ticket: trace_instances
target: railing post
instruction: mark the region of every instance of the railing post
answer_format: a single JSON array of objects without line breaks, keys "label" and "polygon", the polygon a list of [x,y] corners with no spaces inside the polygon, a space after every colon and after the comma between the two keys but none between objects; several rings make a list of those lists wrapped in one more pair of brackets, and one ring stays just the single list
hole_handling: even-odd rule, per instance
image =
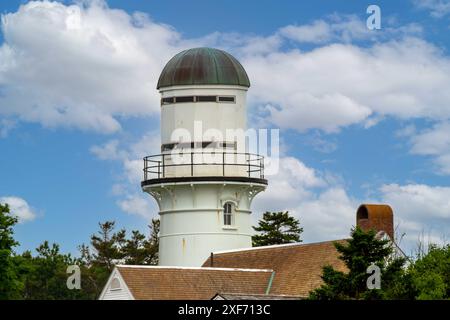
[{"label": "railing post", "polygon": [[260,178],[264,179],[264,157],[261,157],[260,160]]},{"label": "railing post", "polygon": [[164,179],[165,177],[165,154],[162,154],[162,175]]},{"label": "railing post", "polygon": [[225,152],[223,152],[222,162],[223,172],[223,176],[225,176]]},{"label": "railing post", "polygon": [[193,177],[193,171],[194,173],[193,166],[194,168],[193,159],[193,152],[191,152],[191,177]]},{"label": "railing post", "polygon": [[161,167],[160,169],[161,165],[161,161],[158,161],[158,180],[160,178],[161,172]]},{"label": "railing post", "polygon": [[250,160],[250,154],[247,154],[248,160],[248,174],[249,178],[251,177],[251,173]]},{"label": "railing post", "polygon": [[147,158],[145,157],[143,158],[144,162],[144,170],[143,168],[144,176],[144,181],[147,180]]}]

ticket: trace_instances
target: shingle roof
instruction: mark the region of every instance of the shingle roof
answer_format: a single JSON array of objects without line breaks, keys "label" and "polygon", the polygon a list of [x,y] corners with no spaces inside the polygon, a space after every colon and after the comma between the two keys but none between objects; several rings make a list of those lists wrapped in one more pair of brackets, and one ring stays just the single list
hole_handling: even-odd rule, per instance
[{"label": "shingle roof", "polygon": [[[325,242],[306,244],[294,244],[253,248],[241,250],[236,250],[228,252],[213,253],[213,267],[232,268],[254,268],[273,269],[275,274],[269,295],[289,295],[307,297],[310,291],[320,286],[322,282],[321,276],[323,266],[330,265],[336,269],[342,271],[346,271],[345,264],[339,258],[339,254],[334,246],[334,242],[343,242],[347,240],[338,240]],[[202,266],[207,267],[211,266],[211,258],[208,258]]]},{"label": "shingle roof", "polygon": [[268,285],[272,270],[248,270],[213,268],[192,268],[170,267],[132,266],[117,266],[117,268],[130,291],[136,300],[175,300],[194,299],[206,300],[210,299],[218,292],[257,294],[264,294]]}]

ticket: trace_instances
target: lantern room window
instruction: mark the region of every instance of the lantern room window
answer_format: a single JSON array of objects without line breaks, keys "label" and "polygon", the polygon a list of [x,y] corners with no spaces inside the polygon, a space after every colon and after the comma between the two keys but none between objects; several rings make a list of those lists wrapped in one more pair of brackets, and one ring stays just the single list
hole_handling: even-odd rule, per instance
[{"label": "lantern room window", "polygon": [[177,103],[199,102],[205,102],[228,103],[235,103],[236,101],[236,97],[234,96],[221,96],[210,95],[206,96],[183,96],[169,97],[165,97],[161,99],[161,105],[165,105]]}]

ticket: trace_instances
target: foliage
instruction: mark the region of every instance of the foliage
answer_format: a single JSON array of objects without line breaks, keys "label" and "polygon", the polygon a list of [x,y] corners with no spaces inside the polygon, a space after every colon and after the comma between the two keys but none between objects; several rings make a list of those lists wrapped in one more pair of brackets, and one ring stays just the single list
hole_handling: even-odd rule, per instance
[{"label": "foliage", "polygon": [[[41,300],[82,299],[96,299],[103,288],[112,270],[116,264],[158,264],[158,245],[159,219],[153,219],[150,228],[150,234],[148,238],[138,231],[132,230],[130,239],[126,237],[126,230],[122,229],[117,232],[114,231],[115,224],[112,220],[99,224],[99,231],[91,237],[90,246],[83,244],[79,247],[80,253],[80,258],[75,258],[68,254],[61,253],[59,245],[45,241],[36,249],[36,256],[30,251],[26,251],[19,255],[15,254],[13,250],[18,244],[14,237],[14,227],[19,220],[10,212],[8,205],[0,205],[0,299],[37,299]],[[68,277],[67,268],[72,265],[79,265],[81,273],[81,290],[71,290],[67,288],[67,281]]]},{"label": "foliage", "polygon": [[441,247],[434,245],[430,245],[427,255],[421,255],[414,264],[410,266],[411,281],[416,293],[417,299],[450,299],[450,245],[448,244]]},{"label": "foliage", "polygon": [[287,212],[265,212],[262,219],[258,221],[258,226],[252,228],[259,233],[252,237],[253,247],[297,242],[301,242],[300,235],[303,231],[303,228],[299,227],[299,221],[293,217]]},{"label": "foliage", "polygon": [[72,258],[70,254],[60,254],[59,245],[55,244],[50,245],[48,241],[44,241],[36,250],[37,254],[34,258],[30,251],[25,251],[22,255],[14,257],[15,264],[17,269],[17,273],[23,284],[21,294],[21,298],[26,299],[52,300],[69,299],[87,299],[94,298],[85,290],[72,290],[68,289],[66,283],[68,275],[66,272],[68,266],[80,263],[78,259]]},{"label": "foliage", "polygon": [[14,234],[13,227],[17,222],[17,217],[11,215],[8,205],[4,205],[0,204],[0,299],[8,299],[17,297],[17,292],[20,288],[20,284],[17,280],[12,259],[13,252],[13,248],[18,245],[18,242],[14,240],[13,235]]},{"label": "foliage", "polygon": [[159,219],[152,219],[150,227],[150,235],[147,239],[143,234],[136,230],[132,230],[130,239],[126,239],[126,230],[122,229],[114,233],[115,221],[107,221],[99,224],[100,229],[97,234],[91,235],[91,245],[93,249],[83,243],[79,248],[83,267],[83,273],[86,284],[96,297],[100,294],[111,272],[116,264],[156,265],[158,262],[158,251],[159,243],[158,239],[159,227]]},{"label": "foliage", "polygon": [[[389,240],[377,239],[373,230],[366,232],[358,227],[352,230],[351,237],[346,244],[340,243],[335,243],[336,250],[340,253],[340,258],[345,264],[348,271],[346,272],[339,271],[330,266],[324,266],[322,278],[325,284],[310,293],[310,298],[322,300],[341,299],[380,299],[384,298],[387,292],[393,293],[393,286],[398,286],[398,280],[402,274],[402,270],[405,260],[401,258],[390,259],[394,249],[389,244]],[[380,273],[382,281],[380,290],[371,290],[367,288],[367,269],[372,263],[380,268]]]},{"label": "foliage", "polygon": [[[160,226],[158,218],[151,221],[149,238],[135,230],[131,231],[131,237],[127,237],[126,230],[122,229],[116,232],[114,221],[99,222],[99,231],[90,237],[90,245],[82,244],[79,248],[81,257],[75,258],[68,254],[61,253],[59,245],[45,241],[37,248],[34,256],[31,251],[26,251],[19,255],[13,251],[19,244],[14,238],[14,228],[18,221],[7,205],[0,204],[0,299],[97,299],[111,272],[116,264],[142,264],[152,265],[158,263],[158,235]],[[310,299],[450,299],[450,245],[441,246],[431,245],[427,253],[422,254],[405,266],[405,259],[392,257],[393,249],[388,240],[376,239],[374,231],[364,232],[358,227],[352,230],[351,237],[346,243],[335,243],[335,246],[347,268],[347,272],[336,270],[329,266],[323,268],[323,285],[310,293]],[[253,237],[254,246],[299,242],[303,229],[299,227],[299,221],[289,216],[288,212],[266,212],[254,230],[260,233]],[[366,283],[368,275],[365,270],[373,263],[380,267],[381,275],[381,290],[368,290]],[[69,290],[66,284],[68,276],[67,267],[76,264],[81,269],[81,290]]]}]

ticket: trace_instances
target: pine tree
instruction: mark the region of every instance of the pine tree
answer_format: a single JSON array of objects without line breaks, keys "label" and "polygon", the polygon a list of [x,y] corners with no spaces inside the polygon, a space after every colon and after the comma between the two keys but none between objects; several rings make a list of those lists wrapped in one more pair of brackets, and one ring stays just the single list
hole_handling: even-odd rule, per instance
[{"label": "pine tree", "polygon": [[160,224],[160,220],[158,219],[152,219],[151,224],[150,226],[149,224],[150,231],[150,235],[149,239],[146,244],[146,255],[145,264],[156,265],[158,264],[159,258],[159,240]]},{"label": "pine tree", "polygon": [[131,238],[126,238],[126,230],[123,229],[114,233],[115,221],[107,221],[99,224],[100,229],[97,234],[91,235],[91,247],[83,244],[79,248],[81,257],[82,285],[90,295],[97,297],[100,293],[104,286],[115,265],[119,263],[123,264],[156,265],[158,262],[158,250],[159,242],[158,238],[159,228],[159,219],[153,219],[150,226],[150,236],[147,238],[137,230],[132,231]]},{"label": "pine tree", "polygon": [[265,212],[262,219],[258,221],[258,226],[252,228],[259,233],[252,237],[253,247],[297,242],[301,242],[300,235],[303,231],[303,228],[299,227],[299,221],[293,217],[289,216],[289,212]]},{"label": "pine tree", "polygon": [[[349,299],[380,299],[385,298],[385,293],[397,283],[398,276],[404,273],[402,267],[405,261],[403,258],[392,258],[393,249],[389,240],[377,239],[376,234],[373,230],[366,232],[357,227],[352,230],[351,237],[346,244],[340,243],[335,243],[336,250],[340,253],[340,258],[346,265],[348,272],[337,271],[332,266],[324,266],[322,277],[324,284],[320,287],[310,293],[310,298],[322,300]],[[367,270],[371,264],[376,264],[380,269],[381,283],[381,289],[368,289],[367,284],[368,275]]]},{"label": "pine tree", "polygon": [[151,223],[152,224],[148,226],[150,230],[150,234],[148,238],[137,230],[132,230],[131,238],[125,240],[125,245],[121,249],[125,264],[136,265],[156,265],[158,262],[158,253],[159,241],[158,237],[159,229],[159,219],[152,219]]},{"label": "pine tree", "polygon": [[90,259],[93,265],[103,267],[105,267],[110,273],[113,269],[115,264],[123,258],[122,248],[126,242],[125,236],[127,232],[123,229],[118,232],[114,232],[115,222],[113,221],[107,221],[103,223],[99,223],[100,231],[99,229],[98,235],[95,234],[91,236],[91,244],[95,251]]}]

